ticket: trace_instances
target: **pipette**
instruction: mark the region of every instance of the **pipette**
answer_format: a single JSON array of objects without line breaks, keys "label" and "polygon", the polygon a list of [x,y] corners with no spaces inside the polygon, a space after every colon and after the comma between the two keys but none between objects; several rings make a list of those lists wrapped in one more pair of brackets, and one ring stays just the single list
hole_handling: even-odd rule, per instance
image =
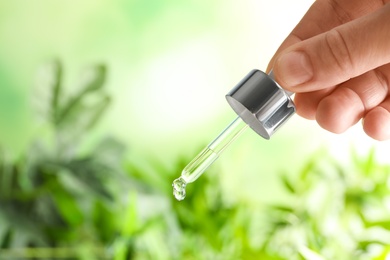
[{"label": "pipette", "polygon": [[177,200],[183,200],[186,195],[185,189],[188,184],[193,182],[197,179],[218,159],[221,154],[243,131],[249,127],[265,139],[269,139],[295,112],[295,106],[290,96],[294,94],[281,88],[275,81],[272,72],[268,75],[260,70],[252,70],[249,74],[240,81],[226,96],[227,101],[238,116],[235,120],[231,123],[205,148],[183,169],[181,176],[173,181],[173,194]]}]

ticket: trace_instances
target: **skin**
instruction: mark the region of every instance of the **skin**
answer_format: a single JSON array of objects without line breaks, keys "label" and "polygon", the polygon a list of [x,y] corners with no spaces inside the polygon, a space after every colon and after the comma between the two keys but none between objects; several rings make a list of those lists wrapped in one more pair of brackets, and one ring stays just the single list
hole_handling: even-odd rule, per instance
[{"label": "skin", "polygon": [[386,140],[390,138],[390,0],[316,0],[296,27],[281,45],[269,63],[268,71],[272,68],[277,82],[284,88],[295,93],[295,102],[298,114],[307,119],[315,119],[322,128],[335,133],[341,133],[361,120],[366,134],[376,140]]}]

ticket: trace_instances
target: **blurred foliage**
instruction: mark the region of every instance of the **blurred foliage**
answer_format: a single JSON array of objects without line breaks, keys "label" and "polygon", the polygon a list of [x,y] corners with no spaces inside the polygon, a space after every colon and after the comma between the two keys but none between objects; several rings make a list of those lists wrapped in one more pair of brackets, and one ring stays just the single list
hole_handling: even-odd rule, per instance
[{"label": "blurred foliage", "polygon": [[299,172],[288,172],[281,174],[280,183],[288,195],[286,200],[274,205],[255,205],[249,201],[240,201],[235,204],[227,203],[217,175],[211,172],[189,185],[186,200],[178,203],[172,196],[171,182],[191,158],[181,158],[169,169],[148,157],[150,167],[146,169],[130,159],[124,157],[125,147],[119,142],[111,138],[103,139],[87,151],[83,151],[82,146],[110,103],[110,99],[103,87],[106,76],[106,68],[103,64],[91,67],[73,94],[66,93],[63,84],[63,68],[60,62],[53,62],[46,70],[40,93],[47,93],[39,101],[41,113],[50,130],[49,136],[39,135],[28,150],[18,160],[8,160],[6,150],[0,154],[0,259],[246,259],[386,259],[390,254],[390,198],[388,194],[390,171],[390,166],[377,164],[373,150],[365,157],[352,153],[350,165],[342,165],[324,153],[313,155]]},{"label": "blurred foliage", "polygon": [[285,256],[290,255],[289,259],[385,259],[389,258],[390,230],[389,178],[390,170],[389,165],[381,165],[375,162],[374,150],[370,150],[366,158],[356,155],[352,149],[352,163],[348,166],[342,166],[336,161],[325,156],[323,158],[313,157],[301,171],[295,180],[291,180],[287,173],[281,177],[285,189],[289,192],[291,201],[287,204],[279,205],[271,205],[267,211],[268,234],[265,248],[276,251]]},{"label": "blurred foliage", "polygon": [[[111,139],[103,140],[87,154],[80,154],[81,141],[100,118],[110,100],[102,89],[106,74],[105,65],[96,65],[87,71],[78,92],[66,99],[62,83],[63,69],[60,62],[52,62],[46,69],[41,82],[39,102],[48,106],[40,111],[52,133],[50,141],[40,135],[22,157],[10,163],[4,150],[0,155],[0,239],[1,257],[8,259],[15,257],[25,258],[32,257],[66,257],[70,255],[79,255],[86,259],[90,256],[104,254],[100,249],[112,239],[117,224],[109,218],[118,210],[115,205],[116,195],[113,191],[122,177],[120,167],[124,148],[121,144]],[[68,245],[74,245],[80,241],[84,241],[82,247],[68,250]],[[105,226],[99,226],[106,216]]]}]

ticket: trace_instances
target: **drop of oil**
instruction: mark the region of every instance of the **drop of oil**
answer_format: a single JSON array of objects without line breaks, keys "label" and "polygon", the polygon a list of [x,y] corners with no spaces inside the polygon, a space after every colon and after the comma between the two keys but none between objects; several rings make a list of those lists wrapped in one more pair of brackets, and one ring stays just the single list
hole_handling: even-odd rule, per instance
[{"label": "drop of oil", "polygon": [[184,199],[186,195],[186,193],[185,188],[187,184],[185,180],[181,177],[180,177],[176,179],[175,179],[172,184],[173,190],[173,194],[178,201],[180,201]]}]

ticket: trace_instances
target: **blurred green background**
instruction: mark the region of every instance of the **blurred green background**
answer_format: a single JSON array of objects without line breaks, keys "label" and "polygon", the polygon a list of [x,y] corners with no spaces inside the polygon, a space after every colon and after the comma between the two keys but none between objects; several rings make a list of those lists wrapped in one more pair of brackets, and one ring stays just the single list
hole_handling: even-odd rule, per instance
[{"label": "blurred green background", "polygon": [[[376,142],[365,136],[359,125],[340,135],[329,134],[314,123],[295,116],[269,141],[264,140],[248,129],[190,189],[186,200],[177,203],[171,196],[171,181],[180,175],[181,169],[236,116],[225,101],[224,95],[253,68],[265,70],[268,61],[281,43],[313,2],[308,0],[290,1],[187,1],[169,0],[93,1],[4,0],[0,2],[0,133],[1,155],[0,196],[0,258],[9,259],[41,258],[50,259],[352,259],[367,259],[368,255],[384,259],[390,249],[386,246],[389,226],[387,189],[389,142]],[[325,196],[329,201],[319,200],[317,207],[332,208],[326,212],[313,210],[313,200],[322,198],[325,194],[339,194],[337,198]],[[325,231],[340,224],[338,240]],[[365,234],[373,228],[381,229],[370,240]],[[366,206],[372,204],[379,206],[366,214]],[[380,217],[369,218],[373,212],[381,211]]]}]

